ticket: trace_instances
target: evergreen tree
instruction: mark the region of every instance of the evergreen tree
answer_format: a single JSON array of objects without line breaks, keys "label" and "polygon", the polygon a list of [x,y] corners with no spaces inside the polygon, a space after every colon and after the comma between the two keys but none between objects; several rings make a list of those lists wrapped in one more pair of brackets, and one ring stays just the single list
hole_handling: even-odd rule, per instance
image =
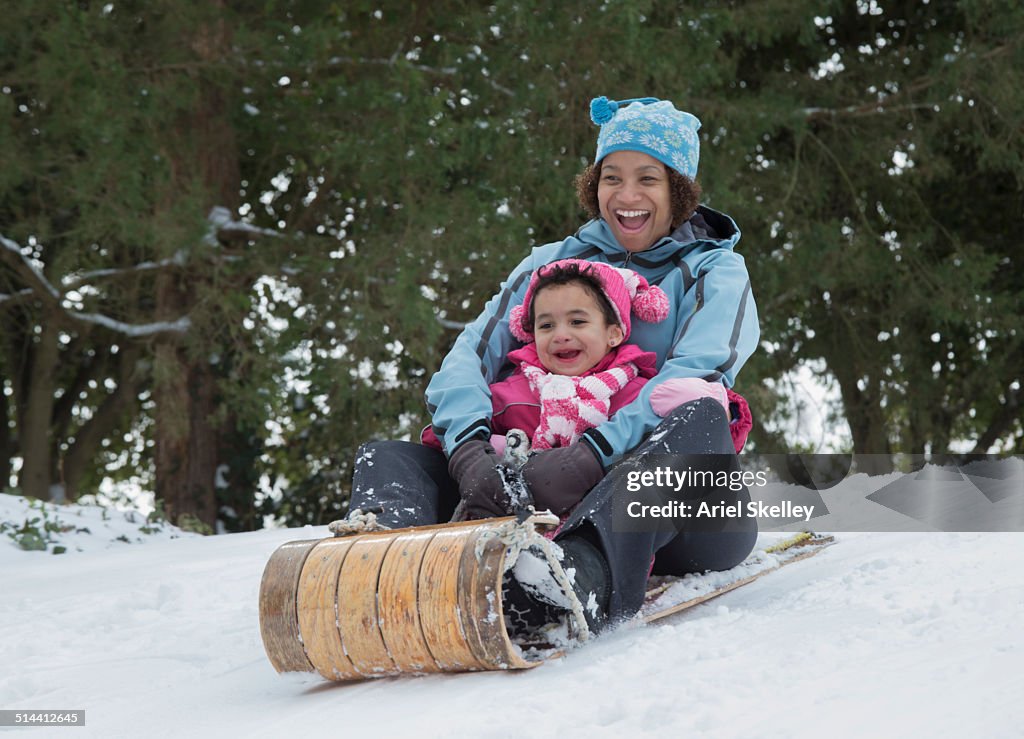
[{"label": "evergreen tree", "polygon": [[64,2],[10,7],[0,34],[0,303],[1,325],[0,468],[22,459],[17,484],[30,495],[93,490],[103,476],[143,481],[173,513],[231,529],[256,527],[268,512],[294,523],[326,521],[343,511],[355,449],[367,438],[417,434],[426,421],[421,391],[455,337],[532,245],[565,237],[582,223],[571,180],[592,158],[596,131],[585,115],[591,96],[669,98],[703,119],[701,177],[708,203],[736,217],[761,313],[763,345],[739,378],[759,417],[755,446],[768,452],[788,444],[767,430],[788,404],[773,382],[802,363],[820,361],[841,389],[842,411],[860,453],[945,451],[956,438],[987,448],[1020,449],[1021,283],[1013,239],[1021,207],[1021,10],[1000,2],[810,3],[529,2],[389,4],[296,1],[244,5]]}]

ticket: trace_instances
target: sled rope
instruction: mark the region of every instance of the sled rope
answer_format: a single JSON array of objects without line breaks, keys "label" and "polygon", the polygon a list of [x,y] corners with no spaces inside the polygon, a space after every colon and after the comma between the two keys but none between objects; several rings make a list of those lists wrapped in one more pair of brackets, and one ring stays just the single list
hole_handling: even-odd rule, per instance
[{"label": "sled rope", "polygon": [[345,518],[331,522],[328,526],[329,531],[337,537],[341,537],[364,533],[389,530],[389,527],[379,523],[375,512],[371,511],[364,512],[360,509],[355,509]]},{"label": "sled rope", "polygon": [[505,567],[506,571],[512,567],[523,550],[535,547],[542,553],[556,582],[570,602],[570,611],[577,639],[581,642],[588,641],[591,635],[584,613],[584,606],[577,595],[567,574],[561,564],[554,544],[538,533],[533,522],[528,518],[522,521],[513,520],[482,533],[476,543],[476,554],[479,559],[487,542],[496,539],[506,546]]}]

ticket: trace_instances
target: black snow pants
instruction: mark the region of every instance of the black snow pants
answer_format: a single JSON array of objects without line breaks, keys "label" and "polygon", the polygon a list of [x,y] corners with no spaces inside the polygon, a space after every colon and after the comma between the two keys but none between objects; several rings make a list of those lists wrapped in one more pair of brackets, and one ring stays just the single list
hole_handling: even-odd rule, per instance
[{"label": "black snow pants", "polygon": [[[755,518],[705,520],[699,525],[625,531],[621,525],[622,499],[629,473],[650,467],[650,458],[716,459],[716,467],[736,470],[738,466],[725,412],[717,402],[704,398],[681,406],[668,415],[652,434],[621,462],[611,467],[604,478],[586,496],[567,519],[555,541],[568,536],[583,536],[601,549],[610,565],[612,592],[608,615],[614,620],[631,616],[641,607],[653,557],[655,574],[681,574],[728,569],[740,563],[752,551],[757,535]],[[379,508],[378,522],[393,528],[432,524],[449,521],[459,500],[458,487],[448,474],[446,456],[434,448],[403,441],[375,441],[361,446],[356,458],[350,509]],[[747,488],[714,487],[691,491],[683,497],[712,504],[745,506],[750,499]]]}]

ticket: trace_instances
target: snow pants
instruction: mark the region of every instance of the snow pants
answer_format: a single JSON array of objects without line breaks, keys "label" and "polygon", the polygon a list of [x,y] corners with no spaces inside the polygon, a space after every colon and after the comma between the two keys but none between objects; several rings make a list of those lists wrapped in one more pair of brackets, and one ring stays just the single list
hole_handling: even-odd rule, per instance
[{"label": "snow pants", "polygon": [[[757,533],[755,518],[703,519],[700,524],[623,529],[623,501],[627,480],[660,459],[713,460],[717,472],[739,469],[724,409],[714,400],[703,398],[677,407],[627,458],[610,468],[602,481],[595,485],[568,517],[555,539],[582,535],[602,550],[609,564],[612,582],[609,615],[613,620],[630,617],[641,607],[653,558],[655,574],[683,575],[689,573],[728,569],[742,562],[753,548]],[[392,528],[433,524],[450,520],[460,499],[457,486],[448,474],[446,456],[434,448],[403,441],[375,441],[361,446],[355,464],[350,509],[378,508],[377,521]],[[684,501],[745,507],[750,498],[747,487],[696,486],[675,497]]]}]

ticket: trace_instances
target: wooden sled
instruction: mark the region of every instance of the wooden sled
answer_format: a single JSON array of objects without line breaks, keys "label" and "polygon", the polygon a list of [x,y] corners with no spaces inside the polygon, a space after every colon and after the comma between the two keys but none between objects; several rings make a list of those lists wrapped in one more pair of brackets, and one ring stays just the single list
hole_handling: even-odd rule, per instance
[{"label": "wooden sled", "polygon": [[[317,672],[327,679],[342,681],[406,674],[533,668],[562,652],[523,650],[508,638],[500,593],[509,548],[494,531],[517,520],[512,517],[360,534],[339,538],[289,542],[276,549],[267,564],[260,587],[260,629],[267,655],[278,672]],[[688,609],[754,581],[789,564],[815,555],[834,541],[832,537],[805,533],[752,553],[743,564],[724,573],[652,579],[638,619],[648,622]],[[558,523],[556,517],[540,514],[525,521],[539,529]]]},{"label": "wooden sled", "polygon": [[[495,529],[515,521],[512,517],[365,533],[345,537],[285,543],[274,552],[266,566],[260,588],[260,629],[267,655],[278,672],[300,671],[315,672],[330,680],[355,680],[401,674],[533,668],[544,661],[527,657],[508,638],[500,595],[508,546],[495,536]],[[538,528],[557,524],[557,517],[541,514],[525,521]]]}]

